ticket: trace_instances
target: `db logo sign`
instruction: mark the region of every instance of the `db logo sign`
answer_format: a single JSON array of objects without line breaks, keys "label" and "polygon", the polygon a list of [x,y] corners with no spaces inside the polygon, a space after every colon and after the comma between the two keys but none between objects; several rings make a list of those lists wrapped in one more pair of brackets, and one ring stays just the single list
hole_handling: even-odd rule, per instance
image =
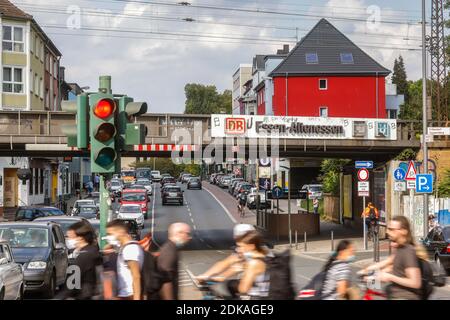
[{"label": "db logo sign", "polygon": [[246,123],[245,118],[226,118],[225,121],[225,133],[228,134],[241,134],[245,133],[245,125]]}]

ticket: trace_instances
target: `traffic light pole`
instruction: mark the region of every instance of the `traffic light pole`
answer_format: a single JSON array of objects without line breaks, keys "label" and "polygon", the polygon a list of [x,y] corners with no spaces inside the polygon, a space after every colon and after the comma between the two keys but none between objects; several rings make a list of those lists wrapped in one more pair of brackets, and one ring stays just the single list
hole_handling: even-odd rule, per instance
[{"label": "traffic light pole", "polygon": [[108,220],[108,214],[111,200],[110,199],[108,190],[106,188],[105,183],[105,179],[103,175],[100,175],[100,249],[103,249],[106,244],[105,235],[106,237],[106,227]]}]

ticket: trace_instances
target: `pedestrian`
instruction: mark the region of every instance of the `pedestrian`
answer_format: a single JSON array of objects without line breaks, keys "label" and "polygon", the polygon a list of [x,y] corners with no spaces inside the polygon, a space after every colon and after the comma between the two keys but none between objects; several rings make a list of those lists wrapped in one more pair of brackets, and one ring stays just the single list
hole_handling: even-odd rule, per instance
[{"label": "pedestrian", "polygon": [[313,199],[313,202],[314,214],[318,214],[319,212],[318,213],[319,207],[319,200],[317,197]]},{"label": "pedestrian", "polygon": [[248,296],[251,300],[268,299],[269,297],[270,278],[265,259],[269,253],[267,249],[263,244],[263,237],[256,231],[251,231],[236,240],[238,248],[245,260],[243,267],[243,273],[238,286],[238,291],[241,296]]},{"label": "pedestrian", "polygon": [[141,274],[144,258],[143,250],[138,242],[132,240],[128,225],[124,222],[120,220],[113,220],[107,224],[107,240],[110,246],[114,247],[119,250],[117,257],[116,265],[117,283],[117,297],[121,300],[140,300],[142,296],[141,279]]},{"label": "pedestrian", "polygon": [[386,260],[363,269],[360,273],[366,274],[370,271],[376,270],[380,270],[378,274],[378,280],[389,284],[387,292],[389,299],[400,300],[421,300],[421,295],[422,277],[418,259],[426,259],[423,250],[417,250],[411,231],[409,220],[403,216],[396,216],[389,222],[387,230],[388,235],[394,250],[390,257]]},{"label": "pedestrian", "polygon": [[179,284],[178,263],[179,265],[179,250],[191,240],[191,230],[190,226],[184,223],[175,223],[170,225],[168,231],[168,239],[161,247],[157,262],[158,271],[162,278],[162,284],[159,298],[165,300],[178,300]]},{"label": "pedestrian", "polygon": [[99,175],[95,175],[94,177],[95,187],[96,191],[99,191],[100,180],[100,176]]},{"label": "pedestrian", "polygon": [[434,214],[429,214],[428,224],[429,228],[429,232],[430,231],[438,225],[437,219],[436,218]]},{"label": "pedestrian", "polygon": [[335,252],[330,257],[324,267],[323,270],[326,274],[321,294],[321,300],[335,300],[348,299],[350,294],[351,286],[351,278],[352,274],[350,264],[355,258],[355,249],[353,243],[348,240],[341,240],[338,245]]},{"label": "pedestrian", "polygon": [[73,250],[72,257],[73,257],[73,261],[72,265],[79,267],[80,275],[80,288],[69,288],[69,282],[63,295],[66,298],[71,298],[77,300],[89,300],[98,294],[97,289],[98,279],[97,274],[102,263],[102,259],[99,250],[94,229],[86,222],[81,221],[69,226],[67,233],[67,245],[69,250]]}]

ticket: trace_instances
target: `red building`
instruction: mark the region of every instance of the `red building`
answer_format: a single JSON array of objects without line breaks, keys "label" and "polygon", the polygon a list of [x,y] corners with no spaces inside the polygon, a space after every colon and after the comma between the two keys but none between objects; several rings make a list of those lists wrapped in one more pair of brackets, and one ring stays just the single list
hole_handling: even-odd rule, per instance
[{"label": "red building", "polygon": [[[322,19],[296,46],[283,61],[269,75],[273,78],[274,91],[272,101],[274,115],[305,116],[316,117],[320,116],[366,118],[386,118],[385,77],[391,72],[375,61],[326,20]],[[258,105],[258,111],[263,109],[263,105]],[[264,104],[263,100],[258,99],[258,104]]]}]

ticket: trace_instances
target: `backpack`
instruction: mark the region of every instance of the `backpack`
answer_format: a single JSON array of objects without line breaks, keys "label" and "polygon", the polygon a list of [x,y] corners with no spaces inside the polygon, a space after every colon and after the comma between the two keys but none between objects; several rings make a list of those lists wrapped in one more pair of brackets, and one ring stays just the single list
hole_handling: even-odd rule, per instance
[{"label": "backpack", "polygon": [[375,220],[377,219],[375,209],[372,207],[371,206],[369,213],[369,219],[371,220]]},{"label": "backpack", "polygon": [[427,261],[422,259],[418,258],[419,266],[421,273],[421,285],[420,294],[422,300],[428,300],[430,296],[434,290],[434,286],[439,287],[445,286],[446,280],[445,270],[439,268],[439,267],[436,263]]},{"label": "backpack", "polygon": [[308,284],[300,291],[299,296],[300,300],[321,300],[331,295],[335,292],[325,295],[327,296],[323,295],[323,291],[324,287],[327,277],[329,269],[327,270],[323,270],[314,276]]},{"label": "backpack", "polygon": [[141,270],[141,288],[142,292],[148,296],[153,296],[158,293],[162,286],[163,282],[162,276],[159,272],[157,266],[157,258],[150,252],[143,250],[137,242],[130,242],[123,247],[120,253],[121,254],[124,248],[128,245],[132,244],[136,244],[140,247],[143,252],[143,262]]},{"label": "backpack", "polygon": [[274,300],[293,300],[295,297],[295,292],[294,287],[292,283],[292,278],[290,266],[291,255],[290,254],[290,250],[287,250],[281,253],[273,253],[265,257],[266,271],[269,275],[269,299]]}]

